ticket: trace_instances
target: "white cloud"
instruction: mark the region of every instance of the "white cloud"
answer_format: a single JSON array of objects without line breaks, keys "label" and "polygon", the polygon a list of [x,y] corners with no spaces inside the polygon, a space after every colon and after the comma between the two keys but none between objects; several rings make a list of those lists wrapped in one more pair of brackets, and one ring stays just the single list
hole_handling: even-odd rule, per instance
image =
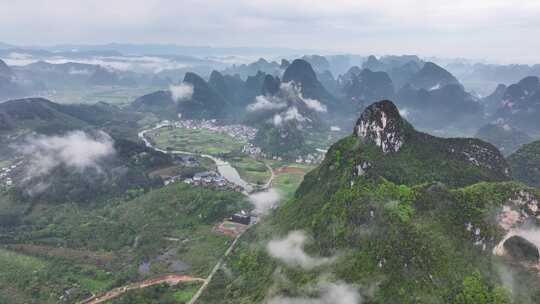
[{"label": "white cloud", "polygon": [[327,107],[316,100],[315,99],[303,98],[303,102],[305,103],[307,107],[317,112],[327,112]]},{"label": "white cloud", "polygon": [[62,136],[41,136],[29,137],[26,141],[24,145],[18,147],[21,153],[27,157],[29,161],[29,166],[26,174],[28,178],[45,175],[58,166],[63,165],[74,170],[81,171],[92,168],[97,170],[101,170],[99,162],[103,158],[114,155],[115,151],[112,138],[102,131],[93,137],[82,131],[74,131]]},{"label": "white cloud", "polygon": [[272,122],[274,126],[278,127],[282,125],[283,121],[283,119],[281,115],[279,114],[275,114],[273,117]]},{"label": "white cloud", "polygon": [[280,91],[285,98],[291,100],[300,101],[304,103],[308,108],[317,112],[327,112],[327,107],[317,100],[303,97],[302,90],[301,86],[292,82],[282,83],[280,86]]},{"label": "white cloud", "polygon": [[281,83],[279,92],[276,95],[268,96],[261,95],[256,97],[256,102],[249,105],[246,108],[248,112],[266,111],[273,112],[271,122],[277,127],[281,126],[284,122],[291,121],[303,122],[310,121],[310,119],[301,114],[298,107],[303,107],[315,112],[326,112],[326,107],[317,100],[304,98],[301,91],[301,87],[291,82],[287,83]]},{"label": "white cloud", "polygon": [[283,113],[282,117],[284,121],[296,120],[297,121],[302,122],[307,120],[307,118],[300,114],[297,108],[293,106],[293,107],[288,108],[286,112],[284,113]]},{"label": "white cloud", "polygon": [[308,270],[333,263],[335,261],[335,257],[328,258],[324,257],[319,258],[310,256],[303,250],[307,240],[307,237],[303,231],[292,231],[284,238],[270,241],[267,245],[267,250],[269,255],[280,260],[290,266],[295,267],[299,267]]},{"label": "white cloud", "polygon": [[192,84],[182,83],[178,85],[171,85],[169,88],[170,91],[174,100],[178,102],[191,99],[192,96],[194,91]]},{"label": "white cloud", "polygon": [[261,95],[256,97],[256,99],[255,103],[249,104],[246,109],[250,112],[266,111],[273,110],[279,110],[284,108],[288,106],[285,102],[278,98],[267,96],[265,96]]},{"label": "white cloud", "polygon": [[282,122],[293,121],[302,122],[309,121],[309,119],[304,116],[300,114],[297,108],[293,106],[289,108],[285,111],[281,113],[277,114],[276,113],[273,117],[272,123],[273,121],[274,126],[278,127],[282,125],[284,123]]},{"label": "white cloud", "polygon": [[0,13],[0,37],[8,42],[27,44],[52,43],[106,43],[112,41],[174,43],[188,45],[252,46],[274,46],[338,50],[352,52],[387,54],[392,53],[421,53],[429,55],[489,58],[503,59],[512,57],[537,63],[540,59],[537,50],[540,46],[540,41],[528,38],[540,36],[540,2],[528,0],[509,1],[505,0],[458,0],[450,2],[441,0],[396,0],[380,1],[358,0],[304,0],[294,1],[238,0],[224,1],[202,0],[120,0],[114,1],[96,0],[92,1],[70,0],[18,0],[2,6]]},{"label": "white cloud", "polygon": [[409,114],[410,116],[410,111],[406,108],[402,108],[404,109],[399,109],[399,112],[402,117],[407,118],[408,118]]},{"label": "white cloud", "polygon": [[2,59],[9,65],[20,66],[42,61],[53,64],[76,63],[95,65],[99,65],[112,70],[125,71],[132,71],[146,73],[158,73],[167,69],[179,69],[189,67],[188,63],[162,57],[152,56],[86,56],[82,58],[75,53],[73,57],[67,57],[54,55],[52,56],[34,56],[30,54],[16,52],[12,52]]},{"label": "white cloud", "polygon": [[319,297],[295,297],[297,298],[279,296],[273,298],[268,301],[268,304],[359,304],[362,302],[362,298],[358,290],[352,285],[340,282],[336,283],[327,283],[321,282],[314,288],[318,289]]},{"label": "white cloud", "polygon": [[279,193],[275,189],[271,188],[270,190],[258,192],[250,195],[249,198],[250,202],[255,206],[255,212],[259,214],[265,214],[272,208],[277,205],[281,197]]}]

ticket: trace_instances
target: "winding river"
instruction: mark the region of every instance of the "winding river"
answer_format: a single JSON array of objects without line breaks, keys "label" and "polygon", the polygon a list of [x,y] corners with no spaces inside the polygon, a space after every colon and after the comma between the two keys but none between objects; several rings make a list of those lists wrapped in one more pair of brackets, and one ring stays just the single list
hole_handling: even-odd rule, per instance
[{"label": "winding river", "polygon": [[[242,188],[244,194],[250,197],[250,199],[255,206],[255,211],[258,215],[262,215],[262,212],[257,212],[258,206],[263,199],[266,202],[262,205],[272,205],[277,204],[279,197],[273,199],[271,198],[267,198],[264,196],[272,196],[273,190],[271,187],[272,182],[274,178],[274,173],[271,167],[266,164],[271,173],[271,177],[267,183],[261,188],[264,190],[254,194],[255,187],[251,184],[242,179],[237,170],[229,163],[219,158],[205,154],[199,154],[191,152],[175,150],[167,151],[153,146],[151,142],[145,137],[145,133],[165,127],[170,126],[168,123],[161,123],[152,128],[144,130],[138,133],[138,137],[144,142],[147,147],[160,152],[170,154],[177,154],[194,155],[210,159],[216,164],[218,172],[229,182]],[[225,259],[232,251],[242,234],[241,234],[236,237],[223,256],[215,266],[207,278],[203,280],[203,284],[192,299],[187,303],[194,304],[206,288],[219,268],[221,267]],[[256,222],[251,223],[255,224]]]},{"label": "winding river", "polygon": [[[161,123],[152,128],[144,130],[138,133],[138,137],[144,142],[146,146],[156,151],[169,154],[175,154],[194,155],[203,157],[211,159],[216,165],[219,174],[223,176],[229,182],[242,188],[246,195],[254,191],[253,185],[243,180],[237,170],[229,163],[219,158],[210,155],[204,154],[199,154],[191,152],[185,151],[173,150],[167,151],[156,147],[152,145],[150,141],[145,137],[145,134],[151,131],[159,129],[165,127],[170,126],[170,124],[165,123]],[[266,184],[269,186],[270,183]]]}]

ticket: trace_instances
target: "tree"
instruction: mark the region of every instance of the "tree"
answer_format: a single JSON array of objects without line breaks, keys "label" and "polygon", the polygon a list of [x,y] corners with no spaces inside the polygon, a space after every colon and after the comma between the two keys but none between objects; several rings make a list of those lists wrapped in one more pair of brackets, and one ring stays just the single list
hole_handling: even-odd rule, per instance
[{"label": "tree", "polygon": [[454,304],[508,304],[512,302],[505,289],[499,287],[491,288],[484,283],[480,273],[477,271],[471,275],[464,278],[461,291],[454,300]]}]

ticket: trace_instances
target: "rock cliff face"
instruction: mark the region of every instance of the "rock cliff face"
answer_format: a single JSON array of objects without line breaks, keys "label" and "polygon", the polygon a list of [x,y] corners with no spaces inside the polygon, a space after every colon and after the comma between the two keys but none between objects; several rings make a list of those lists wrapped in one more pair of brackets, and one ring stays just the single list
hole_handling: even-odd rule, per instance
[{"label": "rock cliff face", "polygon": [[529,191],[521,189],[508,199],[496,216],[496,220],[502,230],[508,233],[519,228],[529,220],[533,220],[540,219],[540,203],[535,195]]},{"label": "rock cliff face", "polygon": [[[358,139],[361,144],[358,154],[358,161],[368,161],[373,165],[368,169],[362,170],[368,173],[372,171],[395,182],[406,183],[412,181],[418,182],[433,179],[446,183],[455,183],[455,185],[464,185],[483,180],[496,181],[510,180],[510,169],[502,154],[494,146],[479,139],[467,138],[440,138],[414,130],[413,126],[401,116],[397,107],[391,101],[385,100],[371,105],[362,113],[355,126],[353,136]],[[410,164],[417,163],[417,167],[413,170]]]},{"label": "rock cliff face", "polygon": [[404,138],[405,134],[403,126],[403,121],[396,106],[391,101],[385,100],[373,104],[364,111],[356,124],[354,135],[362,139],[368,140],[373,142],[382,149],[383,153],[398,152],[404,142]]}]

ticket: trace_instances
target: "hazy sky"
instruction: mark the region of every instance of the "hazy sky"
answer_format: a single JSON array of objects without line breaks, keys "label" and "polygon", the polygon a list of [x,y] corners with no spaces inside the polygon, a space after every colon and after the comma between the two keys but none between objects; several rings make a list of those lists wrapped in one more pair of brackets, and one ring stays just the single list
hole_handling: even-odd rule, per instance
[{"label": "hazy sky", "polygon": [[495,60],[505,62],[540,62],[540,0],[404,0],[400,1],[368,0],[164,0],[0,0],[0,41],[25,45],[69,43],[85,43],[89,44],[115,42],[152,43],[173,43],[185,45],[252,46],[304,48],[364,54],[383,54],[416,53],[427,56],[431,55]]}]

